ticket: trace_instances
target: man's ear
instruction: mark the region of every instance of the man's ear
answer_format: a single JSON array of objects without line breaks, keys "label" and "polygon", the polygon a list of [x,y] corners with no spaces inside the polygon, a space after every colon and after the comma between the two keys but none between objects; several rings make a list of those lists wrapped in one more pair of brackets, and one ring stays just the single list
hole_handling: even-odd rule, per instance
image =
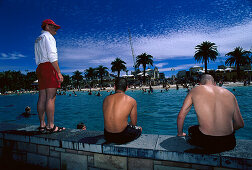
[{"label": "man's ear", "polygon": [[47,23],[45,26],[45,31],[48,31],[49,29],[49,25]]}]

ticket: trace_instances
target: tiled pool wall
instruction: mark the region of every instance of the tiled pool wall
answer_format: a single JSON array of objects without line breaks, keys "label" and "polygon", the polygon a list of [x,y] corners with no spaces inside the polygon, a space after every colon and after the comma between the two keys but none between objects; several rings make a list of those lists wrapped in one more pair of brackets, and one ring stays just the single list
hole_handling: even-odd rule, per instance
[{"label": "tiled pool wall", "polygon": [[151,134],[143,134],[136,140],[123,145],[118,145],[111,143],[106,143],[103,137],[103,132],[97,131],[86,131],[74,129],[67,129],[63,132],[50,134],[39,134],[36,128],[39,126],[31,125],[24,125],[0,123],[0,149],[1,159],[8,160],[20,161],[28,164],[37,165],[51,169],[123,169],[127,170],[136,169],[148,169],[152,170],[175,169],[246,169],[252,169],[252,141],[248,140],[237,140],[237,145],[235,149],[230,151],[214,154],[192,153],[187,151],[196,148],[186,143],[185,137],[181,137]]}]

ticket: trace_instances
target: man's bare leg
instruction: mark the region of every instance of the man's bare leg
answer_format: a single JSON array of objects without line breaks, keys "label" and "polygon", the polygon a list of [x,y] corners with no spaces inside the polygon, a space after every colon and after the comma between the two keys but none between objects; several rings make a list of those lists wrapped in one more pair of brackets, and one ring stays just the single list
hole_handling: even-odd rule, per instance
[{"label": "man's bare leg", "polygon": [[44,127],[46,126],[45,122],[45,118],[46,102],[46,92],[44,88],[43,90],[39,90],[39,96],[37,104],[37,110],[39,117],[40,123],[40,127]]},{"label": "man's bare leg", "polygon": [[[46,91],[46,107],[47,123],[47,128],[52,129],[54,126],[54,118],[55,106],[55,102],[57,89],[55,88],[47,88]],[[59,130],[58,129],[58,127],[56,127],[55,131]],[[63,129],[65,129],[64,127]]]},{"label": "man's bare leg", "polygon": [[46,107],[47,123],[47,127],[49,128],[53,128],[54,124],[54,117],[55,105],[56,93],[57,89],[55,88],[47,88],[46,91]]}]

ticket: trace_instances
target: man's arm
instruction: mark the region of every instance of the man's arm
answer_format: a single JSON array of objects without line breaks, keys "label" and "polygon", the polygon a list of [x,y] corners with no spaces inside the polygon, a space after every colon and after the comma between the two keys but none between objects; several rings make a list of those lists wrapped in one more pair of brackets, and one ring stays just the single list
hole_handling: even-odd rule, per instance
[{"label": "man's arm", "polygon": [[57,73],[59,78],[59,82],[63,83],[63,77],[60,71],[60,69],[58,63],[58,57],[57,52],[56,43],[55,39],[51,36],[51,38],[47,36],[44,36],[45,45],[47,53],[48,60],[51,62]]},{"label": "man's arm", "polygon": [[188,94],[185,99],[182,107],[178,115],[177,120],[177,132],[178,130],[177,136],[184,136],[187,134],[183,133],[183,129],[184,121],[186,116],[190,110],[192,106],[192,99],[191,92],[189,93]]},{"label": "man's arm", "polygon": [[235,97],[234,96],[235,106],[234,117],[233,122],[234,130],[237,130],[244,127],[244,122],[241,114],[240,111],[238,104],[238,103]]},{"label": "man's arm", "polygon": [[63,80],[63,77],[60,71],[59,64],[58,66],[58,61],[55,61],[51,63],[57,72],[59,79],[59,80],[62,84]]},{"label": "man's arm", "polygon": [[130,120],[131,120],[129,124],[136,126],[137,124],[137,104],[135,100],[134,99],[133,107],[130,114]]}]

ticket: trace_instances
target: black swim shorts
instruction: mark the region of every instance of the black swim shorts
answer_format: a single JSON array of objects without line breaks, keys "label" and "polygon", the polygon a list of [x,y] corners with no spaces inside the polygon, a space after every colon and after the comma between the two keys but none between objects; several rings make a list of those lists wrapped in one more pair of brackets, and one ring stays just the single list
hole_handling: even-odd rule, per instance
[{"label": "black swim shorts", "polygon": [[104,136],[106,141],[109,142],[115,143],[122,144],[132,141],[138,138],[141,134],[141,128],[137,126],[130,125],[126,125],[128,126],[121,132],[119,133],[111,133],[105,130],[107,129],[104,129]]},{"label": "black swim shorts", "polygon": [[206,135],[202,133],[199,129],[199,125],[195,125],[188,128],[188,131],[189,139],[187,140],[190,144],[202,147],[202,148],[212,152],[221,152],[233,149],[236,145],[235,131],[232,134],[224,136],[216,136]]}]

